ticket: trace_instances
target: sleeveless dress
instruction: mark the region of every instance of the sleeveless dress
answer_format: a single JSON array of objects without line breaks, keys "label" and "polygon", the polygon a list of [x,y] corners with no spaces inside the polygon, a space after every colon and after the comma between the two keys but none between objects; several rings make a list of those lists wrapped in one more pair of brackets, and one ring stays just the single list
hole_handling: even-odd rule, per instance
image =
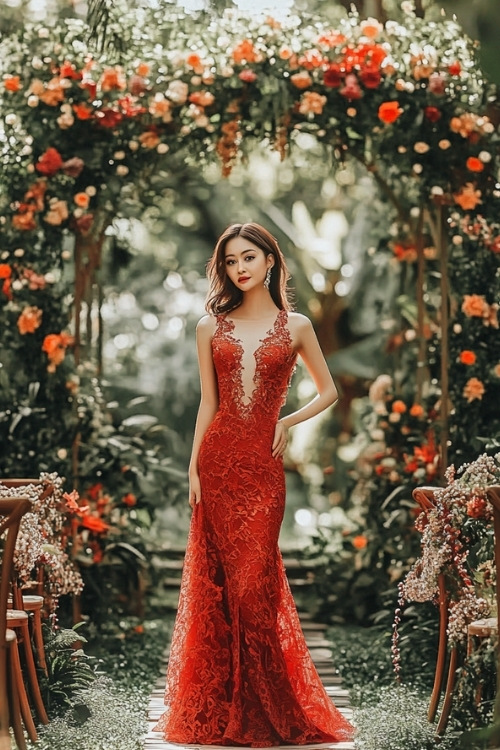
[{"label": "sleeveless dress", "polygon": [[305,642],[277,543],[285,505],[285,482],[282,460],[273,458],[271,451],[274,431],[296,361],[287,322],[287,311],[281,310],[264,338],[244,341],[235,336],[235,321],[219,315],[211,345],[219,392],[219,409],[203,438],[198,461],[202,500],[193,511],[184,564],[179,605],[172,639],[165,698],[167,708],[155,728],[168,741],[185,744],[263,746],[341,742],[352,738],[354,729],[335,707],[321,683]]}]

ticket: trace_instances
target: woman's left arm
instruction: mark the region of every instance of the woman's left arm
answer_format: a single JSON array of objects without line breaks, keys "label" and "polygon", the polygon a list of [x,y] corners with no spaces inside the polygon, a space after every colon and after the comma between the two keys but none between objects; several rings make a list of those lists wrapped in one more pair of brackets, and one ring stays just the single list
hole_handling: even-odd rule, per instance
[{"label": "woman's left arm", "polygon": [[318,394],[308,403],[296,411],[280,419],[277,424],[272,449],[273,458],[282,455],[286,446],[288,429],[293,426],[318,414],[337,401],[338,397],[338,392],[321,349],[312,325],[308,318],[297,315],[297,351],[306,366],[308,372],[315,384]]}]

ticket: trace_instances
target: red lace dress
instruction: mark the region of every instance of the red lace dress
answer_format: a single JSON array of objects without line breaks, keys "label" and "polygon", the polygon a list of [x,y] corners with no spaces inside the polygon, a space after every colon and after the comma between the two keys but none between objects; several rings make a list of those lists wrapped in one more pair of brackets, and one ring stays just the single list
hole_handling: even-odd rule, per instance
[{"label": "red lace dress", "polygon": [[167,709],[155,727],[168,741],[186,744],[267,746],[345,741],[353,736],[353,728],[334,706],[323,687],[307,649],[278,548],[278,538],[285,505],[285,484],[282,460],[272,458],[271,449],[274,431],[296,360],[287,323],[287,311],[280,311],[272,328],[259,340],[250,324],[237,321],[245,336],[236,338],[234,321],[218,315],[212,346],[219,391],[219,409],[203,440],[199,457],[201,502],[194,508],[186,552],[178,611],[172,639],[165,699]]}]

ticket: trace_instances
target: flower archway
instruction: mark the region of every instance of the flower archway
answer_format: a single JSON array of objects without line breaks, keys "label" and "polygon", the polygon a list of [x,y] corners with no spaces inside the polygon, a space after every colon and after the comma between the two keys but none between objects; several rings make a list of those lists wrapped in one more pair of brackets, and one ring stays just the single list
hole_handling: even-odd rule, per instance
[{"label": "flower archway", "polygon": [[433,416],[439,428],[441,461],[445,468],[450,448],[455,456],[465,455],[475,437],[486,441],[499,432],[500,344],[497,330],[500,244],[497,127],[490,114],[491,96],[470,44],[455,22],[442,18],[419,19],[406,2],[400,18],[383,24],[351,13],[333,29],[320,18],[259,19],[227,11],[217,20],[204,13],[188,15],[169,5],[155,11],[142,9],[113,17],[109,24],[113,37],[105,50],[96,47],[85,24],[72,20],[56,28],[33,26],[2,42],[0,100],[3,174],[1,186],[0,307],[3,363],[0,426],[4,445],[3,474],[26,473],[26,464],[77,476],[81,440],[91,434],[95,399],[82,389],[86,361],[99,354],[100,317],[96,326],[91,309],[99,307],[97,279],[106,232],[116,217],[134,214],[144,192],[154,190],[154,177],[193,164],[218,160],[224,176],[256,140],[265,141],[285,159],[299,131],[310,133],[328,149],[337,165],[350,157],[364,165],[394,207],[396,221],[392,246],[396,258],[411,269],[415,292],[415,316],[410,317],[405,341],[416,367],[413,415],[430,417],[424,400],[439,372],[440,410]]}]

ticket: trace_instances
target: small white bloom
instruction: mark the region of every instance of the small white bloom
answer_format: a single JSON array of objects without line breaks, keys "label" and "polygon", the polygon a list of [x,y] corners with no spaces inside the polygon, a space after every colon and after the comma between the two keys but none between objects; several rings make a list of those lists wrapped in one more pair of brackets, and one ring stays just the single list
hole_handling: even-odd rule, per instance
[{"label": "small white bloom", "polygon": [[453,245],[458,246],[462,244],[463,242],[463,238],[459,235],[454,235],[452,239],[452,241]]},{"label": "small white bloom", "polygon": [[489,134],[493,133],[495,129],[493,123],[489,122],[486,122],[483,127],[484,132]]},{"label": "small white bloom", "polygon": [[96,187],[92,185],[86,187],[84,192],[89,196],[92,197],[96,195],[97,191]]},{"label": "small white bloom", "polygon": [[54,274],[51,272],[49,272],[44,275],[44,277],[46,282],[49,283],[55,283],[56,279]]},{"label": "small white bloom", "polygon": [[487,163],[491,161],[492,157],[492,156],[489,152],[485,151],[481,151],[478,156],[478,157],[483,163]]},{"label": "small white bloom", "polygon": [[14,251],[14,255],[17,257],[21,257],[25,254],[25,250],[22,248],[18,248]]},{"label": "small white bloom", "polygon": [[47,28],[43,27],[38,30],[38,34],[39,38],[44,39],[50,38],[49,37],[49,31]]},{"label": "small white bloom", "polygon": [[413,170],[415,173],[416,174],[421,174],[423,170],[423,166],[421,164],[417,163],[413,165]]},{"label": "small white bloom", "polygon": [[131,140],[128,144],[130,150],[134,152],[135,150],[136,152],[139,147],[139,143],[137,141]]},{"label": "small white bloom", "polygon": [[39,97],[35,95],[30,95],[27,100],[27,103],[29,107],[34,108],[38,106],[39,102]]},{"label": "small white bloom", "polygon": [[116,174],[119,176],[126,176],[129,172],[129,168],[125,165],[118,165],[116,169]]},{"label": "small white bloom", "polygon": [[32,66],[35,70],[39,70],[43,68],[44,64],[42,60],[38,57],[34,57],[32,60],[31,64]]},{"label": "small white bloom", "polygon": [[70,260],[71,258],[71,252],[68,250],[64,250],[61,252],[61,256],[63,260]]},{"label": "small white bloom", "polygon": [[453,331],[455,334],[459,334],[462,332],[462,328],[461,324],[455,323],[453,326]]},{"label": "small white bloom", "polygon": [[8,125],[12,126],[16,124],[17,122],[17,115],[14,113],[10,113],[5,116],[5,123]]},{"label": "small white bloom", "polygon": [[407,148],[405,146],[401,145],[399,146],[398,147],[398,152],[401,154],[403,154],[407,152]]},{"label": "small white bloom", "polygon": [[124,151],[122,150],[118,151],[116,151],[113,156],[117,160],[122,160],[124,159],[126,155]]},{"label": "small white bloom", "polygon": [[397,423],[401,420],[401,416],[399,413],[395,412],[391,412],[388,418],[389,422],[393,423]]},{"label": "small white bloom", "polygon": [[63,460],[67,458],[67,449],[63,448],[61,448],[57,451],[57,455],[59,459]]},{"label": "small white bloom", "polygon": [[12,282],[12,289],[15,291],[20,291],[23,287],[23,283],[21,280],[17,279]]},{"label": "small white bloom", "polygon": [[414,144],[414,151],[420,154],[424,154],[428,152],[430,150],[430,146],[426,143],[421,141],[419,141]]},{"label": "small white bloom", "polygon": [[78,219],[79,217],[80,219],[83,214],[83,209],[81,208],[76,208],[73,212],[73,215]]},{"label": "small white bloom", "polygon": [[443,139],[439,141],[438,145],[442,150],[446,150],[451,147],[451,142],[447,139]]},{"label": "small white bloom", "polygon": [[436,185],[432,187],[430,192],[432,196],[443,195],[444,193],[444,191],[442,187],[437,185]]},{"label": "small white bloom", "polygon": [[157,147],[157,149],[156,149],[159,154],[164,154],[168,152],[169,148],[167,144],[165,143],[160,143]]}]

